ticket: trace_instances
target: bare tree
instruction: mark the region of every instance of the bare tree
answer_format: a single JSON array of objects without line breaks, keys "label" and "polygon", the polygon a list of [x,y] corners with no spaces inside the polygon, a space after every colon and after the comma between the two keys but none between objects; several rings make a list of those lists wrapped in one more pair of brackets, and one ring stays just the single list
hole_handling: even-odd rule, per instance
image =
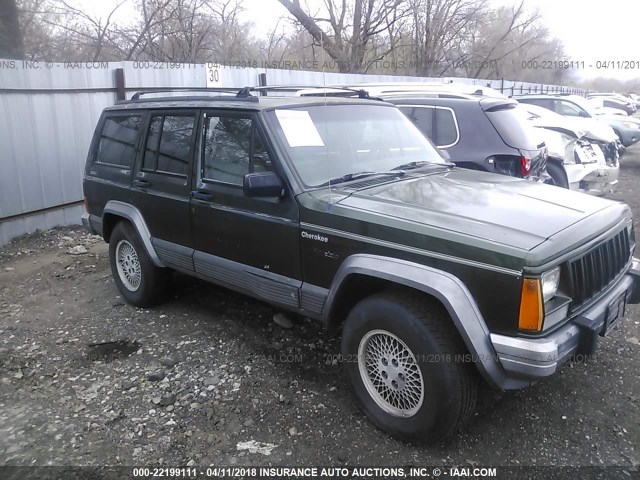
[{"label": "bare tree", "polygon": [[169,7],[171,0],[161,0],[157,1],[150,7],[151,2],[147,0],[140,0],[137,6],[141,16],[140,20],[131,26],[119,27],[120,38],[115,47],[119,52],[122,59],[126,61],[136,59],[153,41],[152,31],[165,20],[168,13],[169,17],[172,13]]},{"label": "bare tree", "polygon": [[[290,51],[290,46],[292,45],[295,34],[288,34],[280,19],[271,31],[267,34],[267,38],[260,43],[260,51],[262,59],[269,64],[277,65],[282,63],[287,55]],[[303,51],[308,49],[303,47]]]},{"label": "bare tree", "polygon": [[135,40],[136,49],[129,52],[128,58],[149,58],[155,60],[182,62],[206,62],[211,61],[228,62],[243,55],[245,60],[249,51],[253,54],[259,50],[254,44],[248,24],[241,20],[242,4],[240,0],[140,0],[139,8],[142,13],[142,21],[128,33],[128,37]]},{"label": "bare tree", "polygon": [[[78,60],[149,60],[179,62],[227,61],[239,57],[258,57],[259,46],[252,37],[249,24],[241,19],[242,0],[120,0],[102,17],[81,9],[71,0],[18,0],[21,4],[21,21],[30,28],[29,57],[36,59],[71,61]],[[133,7],[137,15],[123,17],[121,7],[126,3]]]},{"label": "bare tree", "polygon": [[[523,0],[512,8],[490,9],[487,0],[324,0],[315,12],[298,0],[277,0],[286,7],[293,29],[278,25],[263,39],[254,39],[251,24],[244,21],[242,0],[118,0],[101,16],[82,10],[76,0],[16,0],[19,11],[19,22],[24,33],[26,58],[54,61],[150,60],[180,62],[232,62],[239,60],[249,65],[258,64],[258,60],[268,61],[272,68],[282,68],[283,62],[295,62],[307,70],[321,63],[323,69],[345,72],[364,72],[495,78],[503,77],[536,82],[559,83],[569,76],[560,69],[549,71],[522,69],[523,60],[539,58],[562,58],[562,43],[550,37],[538,14],[525,9]],[[135,14],[123,16],[125,3]],[[0,0],[1,5],[9,0]]]},{"label": "bare tree", "polygon": [[[406,0],[324,0],[324,9],[323,16],[311,13],[301,7],[299,0],[278,0],[336,63],[340,72],[360,72],[365,70],[365,63],[366,55],[375,38],[383,34],[395,23],[405,16],[406,12],[403,8]],[[389,53],[395,46],[390,43],[387,50],[382,55]],[[321,25],[326,25],[330,33],[324,30]]]},{"label": "bare tree", "polygon": [[8,58],[19,59],[24,58],[24,50],[23,39],[20,25],[17,5],[15,0],[0,0],[0,58]]},{"label": "bare tree", "polygon": [[65,53],[71,57],[64,60],[71,60],[80,57],[84,60],[98,61],[104,59],[112,59],[112,56],[105,54],[105,50],[111,50],[113,46],[113,41],[116,34],[116,26],[113,20],[116,13],[127,0],[119,0],[107,15],[106,20],[98,16],[93,16],[64,0],[49,0],[48,5],[48,14],[40,20],[46,25],[53,27],[53,31],[59,31],[59,39],[65,39],[68,45]]},{"label": "bare tree", "polygon": [[468,76],[476,78],[482,76],[489,77],[502,76],[501,66],[509,65],[509,59],[516,55],[533,47],[543,45],[550,41],[548,31],[542,23],[539,13],[535,12],[531,13],[526,10],[524,0],[521,0],[519,4],[511,8],[501,8],[493,11],[479,27],[479,33],[474,44],[467,46],[473,61],[467,71]]},{"label": "bare tree", "polygon": [[18,6],[21,29],[23,34],[25,57],[30,60],[41,60],[55,58],[53,51],[55,47],[53,28],[48,24],[44,24],[42,20],[43,18],[51,15],[47,8],[46,0],[21,0]]},{"label": "bare tree", "polygon": [[427,76],[441,76],[455,68],[456,64],[466,60],[467,54],[463,46],[467,38],[476,27],[478,18],[486,14],[487,10],[487,0],[410,0],[413,29],[413,58],[415,69],[415,73]]}]

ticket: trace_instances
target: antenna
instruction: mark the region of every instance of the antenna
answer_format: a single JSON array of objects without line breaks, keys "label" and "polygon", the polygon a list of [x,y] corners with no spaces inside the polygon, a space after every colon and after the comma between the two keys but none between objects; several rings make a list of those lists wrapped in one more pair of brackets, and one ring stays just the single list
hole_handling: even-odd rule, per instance
[{"label": "antenna", "polygon": [[[323,88],[323,92],[325,111],[326,115],[327,99],[326,79],[325,64],[325,53],[323,41],[323,35],[320,36],[321,52],[322,70]],[[325,159],[327,163],[327,167],[330,169],[329,153],[328,148],[329,142],[328,135],[328,123],[329,122],[325,121]],[[328,208],[330,208],[333,204],[333,191],[331,186],[331,182],[329,181],[329,205]],[[329,180],[333,177],[334,176],[329,170]]]}]

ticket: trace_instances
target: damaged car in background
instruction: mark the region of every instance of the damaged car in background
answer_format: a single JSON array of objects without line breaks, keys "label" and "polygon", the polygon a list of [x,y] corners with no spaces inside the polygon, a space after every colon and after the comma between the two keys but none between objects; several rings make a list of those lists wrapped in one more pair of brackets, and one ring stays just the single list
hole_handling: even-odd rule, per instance
[{"label": "damaged car in background", "polygon": [[552,179],[551,183],[557,186],[596,195],[604,195],[613,192],[614,186],[618,183],[619,169],[619,162],[607,160],[597,140],[592,143],[590,135],[571,122],[571,119],[564,117],[546,109],[535,105],[521,104],[518,108],[528,122],[534,125],[544,140],[548,150],[547,171]]},{"label": "damaged car in background", "polygon": [[573,95],[546,95],[532,94],[523,96],[513,97],[521,103],[537,105],[570,119],[582,130],[586,131],[592,143],[596,142],[602,149],[607,161],[617,163],[625,148],[621,141],[620,137],[612,127],[612,123],[619,122],[622,117],[614,115],[598,115],[592,105],[584,98]]}]

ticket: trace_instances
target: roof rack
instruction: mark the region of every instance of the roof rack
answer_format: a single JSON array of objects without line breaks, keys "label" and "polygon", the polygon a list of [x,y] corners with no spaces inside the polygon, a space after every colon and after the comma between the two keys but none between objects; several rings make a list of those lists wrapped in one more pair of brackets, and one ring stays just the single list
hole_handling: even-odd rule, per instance
[{"label": "roof rack", "polygon": [[129,101],[140,101],[143,96],[151,94],[166,93],[189,93],[193,92],[208,93],[219,93],[233,95],[235,99],[255,102],[259,99],[253,95],[251,95],[252,87],[244,87],[240,89],[236,88],[208,88],[188,87],[186,88],[153,88],[137,92],[133,95]]},{"label": "roof rack", "polygon": [[381,94],[387,97],[410,97],[418,95],[423,95],[432,96],[436,98],[470,99],[476,96],[484,96],[482,95],[476,95],[472,94],[464,93],[441,91],[431,90],[425,89],[423,90],[393,90],[386,91]]},{"label": "roof rack", "polygon": [[[213,97],[206,97],[210,99],[223,100],[236,100],[252,102],[259,102],[259,97],[251,93],[255,92],[265,96],[269,91],[280,92],[298,92],[302,90],[320,90],[316,93],[310,93],[304,96],[333,96],[356,97],[364,99],[379,99],[371,96],[365,89],[338,86],[302,85],[281,85],[279,86],[262,86],[237,88],[227,87],[222,88],[218,87],[212,88],[199,87],[171,88],[151,88],[136,92],[130,99],[118,103],[136,102],[145,100],[148,101],[166,101],[167,97],[158,97],[151,99],[142,99],[147,95],[166,93],[219,93],[224,95]],[[326,91],[334,91],[330,93],[326,93]]]},{"label": "roof rack", "polygon": [[[363,98],[367,99],[371,98],[367,91],[361,88],[325,85],[283,85],[279,86],[266,86],[250,87],[250,91],[263,92],[273,91],[296,92],[303,90],[312,90],[316,89],[321,90],[338,90],[342,92],[332,92],[333,95],[327,93],[327,96],[341,96],[340,93],[342,93],[346,96],[358,96],[358,98]],[[318,92],[317,96],[321,96],[323,92]],[[316,96],[315,94],[310,94],[307,96]]]}]

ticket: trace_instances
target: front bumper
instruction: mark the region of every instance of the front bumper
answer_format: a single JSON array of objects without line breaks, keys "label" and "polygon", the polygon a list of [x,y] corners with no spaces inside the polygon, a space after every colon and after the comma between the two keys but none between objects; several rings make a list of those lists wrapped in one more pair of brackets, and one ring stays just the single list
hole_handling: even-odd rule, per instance
[{"label": "front bumper", "polygon": [[614,187],[618,182],[620,166],[618,162],[615,166],[611,166],[604,163],[595,163],[564,165],[568,180],[570,189],[598,196],[605,195],[613,192]]},{"label": "front bumper", "polygon": [[491,334],[490,338],[497,355],[497,359],[508,376],[515,379],[528,381],[532,383],[555,373],[558,367],[577,355],[586,357],[593,354],[596,348],[598,337],[604,335],[605,324],[609,309],[615,300],[625,295],[626,304],[640,303],[640,261],[634,259],[631,269],[615,286],[594,305],[558,330],[543,338],[522,338]]}]

